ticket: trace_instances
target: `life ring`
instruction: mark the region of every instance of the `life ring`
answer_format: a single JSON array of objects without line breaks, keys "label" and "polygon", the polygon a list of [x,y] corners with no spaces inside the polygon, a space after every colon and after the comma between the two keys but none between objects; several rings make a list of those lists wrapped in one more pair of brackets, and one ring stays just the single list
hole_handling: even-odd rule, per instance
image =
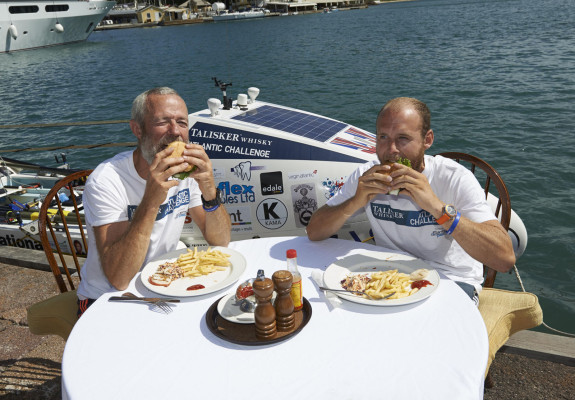
[{"label": "life ring", "polygon": [[[516,258],[519,258],[523,254],[525,250],[527,245],[528,239],[526,228],[520,217],[512,209],[511,213],[510,224],[509,228],[508,233],[511,239]],[[498,198],[490,193],[488,193],[487,201],[494,213],[497,206]]]}]

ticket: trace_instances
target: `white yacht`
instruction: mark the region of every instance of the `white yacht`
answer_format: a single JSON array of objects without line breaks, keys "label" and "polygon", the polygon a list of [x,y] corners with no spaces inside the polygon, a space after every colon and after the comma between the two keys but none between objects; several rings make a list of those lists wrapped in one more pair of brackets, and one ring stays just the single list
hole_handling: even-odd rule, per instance
[{"label": "white yacht", "polygon": [[116,1],[98,0],[76,0],[60,1],[56,0],[22,1],[6,1],[0,0],[0,53],[44,47],[82,41],[86,40],[95,28],[111,9]]},{"label": "white yacht", "polygon": [[233,11],[235,12],[222,11],[212,17],[214,21],[221,21],[238,20],[256,18],[262,18],[269,14],[269,10],[265,9],[259,9],[255,8],[250,10],[242,11]]}]

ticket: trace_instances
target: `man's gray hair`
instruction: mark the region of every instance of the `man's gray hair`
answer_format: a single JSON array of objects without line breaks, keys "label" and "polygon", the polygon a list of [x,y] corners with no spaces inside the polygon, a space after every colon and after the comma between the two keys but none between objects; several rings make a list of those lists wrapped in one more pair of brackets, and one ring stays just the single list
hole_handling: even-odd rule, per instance
[{"label": "man's gray hair", "polygon": [[146,91],[137,96],[134,100],[132,105],[131,114],[131,119],[135,121],[139,126],[144,126],[144,119],[147,109],[147,100],[149,95],[173,95],[180,96],[174,89],[167,87],[157,87]]}]

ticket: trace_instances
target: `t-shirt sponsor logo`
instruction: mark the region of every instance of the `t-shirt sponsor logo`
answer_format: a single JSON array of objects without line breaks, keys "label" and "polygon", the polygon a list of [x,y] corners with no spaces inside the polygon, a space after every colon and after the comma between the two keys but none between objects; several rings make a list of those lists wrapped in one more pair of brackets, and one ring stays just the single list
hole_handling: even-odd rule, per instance
[{"label": "t-shirt sponsor logo", "polygon": [[[190,205],[190,196],[189,189],[183,189],[173,196],[169,197],[167,202],[161,205],[156,216],[156,221],[160,220],[164,218],[168,215],[172,213],[180,207]],[[128,210],[128,219],[132,220],[134,214],[138,206],[136,205],[128,205],[127,212]],[[185,216],[185,213],[178,216]]]},{"label": "t-shirt sponsor logo", "polygon": [[433,216],[428,212],[424,210],[416,211],[410,211],[395,209],[386,204],[370,203],[372,213],[375,218],[381,220],[394,222],[395,224],[410,227],[418,227],[430,225],[436,225],[436,222]]}]

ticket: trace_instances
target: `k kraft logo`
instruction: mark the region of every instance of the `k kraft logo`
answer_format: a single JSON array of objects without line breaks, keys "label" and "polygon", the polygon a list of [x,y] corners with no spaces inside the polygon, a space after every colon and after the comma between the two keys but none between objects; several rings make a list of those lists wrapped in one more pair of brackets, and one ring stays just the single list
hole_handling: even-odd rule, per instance
[{"label": "k kraft logo", "polygon": [[270,195],[283,194],[284,190],[283,180],[281,171],[276,171],[278,172],[261,173],[260,176],[261,191],[264,196]]}]

